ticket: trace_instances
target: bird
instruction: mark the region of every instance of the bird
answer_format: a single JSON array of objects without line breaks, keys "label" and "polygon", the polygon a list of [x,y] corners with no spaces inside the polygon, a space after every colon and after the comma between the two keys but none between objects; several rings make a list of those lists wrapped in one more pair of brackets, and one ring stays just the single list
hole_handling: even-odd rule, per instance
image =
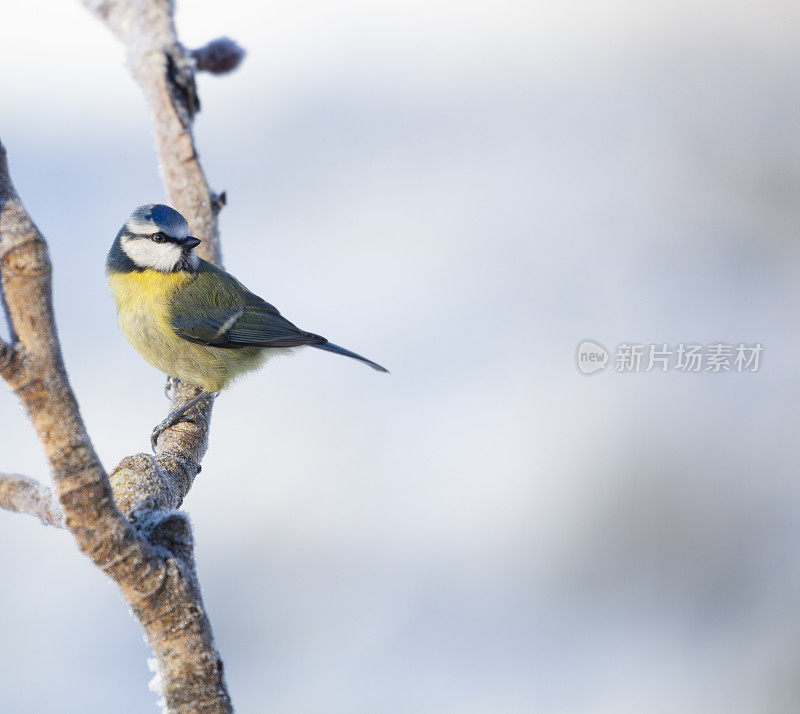
[{"label": "bird", "polygon": [[151,446],[155,452],[160,433],[178,422],[187,411],[204,399],[213,399],[235,379],[259,368],[273,355],[306,346],[346,356],[360,361],[381,372],[389,372],[384,367],[360,355],[332,343],[320,335],[302,330],[281,315],[275,307],[249,290],[232,275],[198,256],[194,250],[202,241],[191,235],[188,222],[178,211],[164,204],[145,204],[134,210],[115,237],[106,259],[106,275],[123,334],[144,359],[167,375],[169,385],[176,379],[193,384],[201,390],[199,395],[168,415],[151,433]]}]

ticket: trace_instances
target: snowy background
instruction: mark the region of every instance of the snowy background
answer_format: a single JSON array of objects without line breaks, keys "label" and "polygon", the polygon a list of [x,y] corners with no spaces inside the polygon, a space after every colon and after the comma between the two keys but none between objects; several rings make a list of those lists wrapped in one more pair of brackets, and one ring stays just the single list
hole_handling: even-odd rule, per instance
[{"label": "snowy background", "polygon": [[[220,218],[226,267],[295,322],[387,365],[390,376],[321,352],[303,352],[239,383],[216,402],[209,457],[185,505],[193,519],[203,591],[238,711],[294,714],[781,713],[800,709],[800,480],[796,471],[800,342],[792,319],[800,307],[800,52],[797,3],[577,2],[314,1],[265,3],[180,2],[178,29],[188,47],[228,34],[249,51],[241,70],[227,78],[202,77],[196,135],[209,182],[230,199]],[[151,427],[164,416],[163,377],[136,355],[118,331],[103,275],[104,253],[127,214],[140,203],[164,200],[144,101],[126,70],[121,45],[75,1],[33,0],[4,6],[0,23],[0,131],[18,190],[52,247],[56,308],[65,357],[89,429],[106,467],[147,446]],[[140,632],[112,584],[78,554],[69,536],[21,515],[0,514],[0,707],[10,714],[65,712],[132,714],[156,710]],[[579,374],[574,349],[586,337],[603,343],[762,342],[762,368],[756,374]],[[41,451],[14,398],[0,388],[0,469],[48,478]]]}]

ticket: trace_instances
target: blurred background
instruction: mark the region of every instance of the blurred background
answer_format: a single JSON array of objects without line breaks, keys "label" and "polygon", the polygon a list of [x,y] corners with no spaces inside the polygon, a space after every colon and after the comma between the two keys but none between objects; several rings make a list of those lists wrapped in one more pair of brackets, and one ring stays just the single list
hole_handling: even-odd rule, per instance
[{"label": "blurred background", "polygon": [[[240,70],[223,79],[202,75],[196,137],[210,185],[229,196],[221,221],[225,266],[299,324],[388,366],[391,376],[312,350],[272,363],[216,400],[210,450],[185,506],[194,523],[200,578],[237,711],[315,714],[469,714],[703,712],[772,714],[800,710],[800,483],[796,471],[800,338],[789,322],[800,301],[800,103],[800,8],[794,3],[411,1],[270,2],[179,2],[178,33],[189,48],[228,34],[249,52]],[[164,200],[145,102],[126,69],[122,46],[77,2],[30,0],[3,8],[0,130],[18,191],[51,245],[57,315],[65,357],[91,435],[107,468],[147,446],[150,430],[167,412],[162,375],[137,356],[119,332],[103,275],[104,254],[125,217],[140,203]],[[112,584],[76,551],[70,536],[18,515],[0,512],[0,708],[7,713],[156,711],[141,633]],[[758,373],[578,373],[574,350],[584,338],[603,343],[762,343]],[[42,452],[14,397],[0,388],[0,469],[48,479]]]}]

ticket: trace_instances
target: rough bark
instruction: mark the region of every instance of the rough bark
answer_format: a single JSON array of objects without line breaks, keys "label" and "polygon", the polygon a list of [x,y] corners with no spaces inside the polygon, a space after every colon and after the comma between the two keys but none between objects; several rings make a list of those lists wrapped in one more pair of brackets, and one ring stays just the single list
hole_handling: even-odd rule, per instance
[{"label": "rough bark", "polygon": [[[177,511],[192,485],[207,447],[211,403],[204,403],[191,412],[192,420],[175,425],[160,436],[155,455],[139,454],[125,458],[108,477],[94,450],[64,367],[52,308],[51,265],[45,240],[27,213],[11,182],[5,149],[0,143],[0,302],[8,319],[10,340],[0,340],[0,375],[25,408],[47,456],[53,480],[52,490],[26,477],[0,473],[0,508],[31,514],[48,524],[68,528],[83,552],[114,581],[143,628],[155,655],[157,684],[166,711],[174,713],[233,711],[224,680],[222,661],[215,648],[196,575],[189,518]],[[153,118],[158,155],[170,203],[187,218],[194,234],[202,239],[201,256],[220,265],[221,257],[216,217],[226,198],[211,193],[199,162],[191,131],[192,119],[199,106],[194,79],[195,67],[218,73],[234,68],[244,54],[230,41],[215,42],[193,54],[182,48],[175,34],[172,3],[162,0],[84,1],[125,44],[132,73],[142,87]],[[178,383],[173,392],[172,409],[199,393],[195,386]]]}]

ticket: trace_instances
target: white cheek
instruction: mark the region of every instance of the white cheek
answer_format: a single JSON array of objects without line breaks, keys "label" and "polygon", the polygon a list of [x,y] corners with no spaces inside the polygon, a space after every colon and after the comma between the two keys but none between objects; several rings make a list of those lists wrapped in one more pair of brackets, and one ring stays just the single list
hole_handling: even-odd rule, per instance
[{"label": "white cheek", "polygon": [[169,243],[160,244],[148,239],[129,239],[122,242],[122,247],[125,253],[130,257],[133,262],[142,267],[149,267],[164,272],[170,272],[181,258],[182,250],[179,246]]}]

